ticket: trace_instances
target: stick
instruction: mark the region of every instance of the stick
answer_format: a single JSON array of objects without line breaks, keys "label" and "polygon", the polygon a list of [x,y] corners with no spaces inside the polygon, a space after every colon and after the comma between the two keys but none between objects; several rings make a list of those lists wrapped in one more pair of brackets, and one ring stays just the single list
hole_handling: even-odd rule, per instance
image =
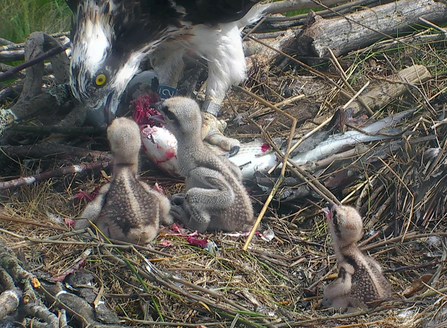
[{"label": "stick", "polygon": [[330,6],[338,3],[345,2],[342,0],[324,0],[320,1],[306,0],[292,0],[288,1],[281,1],[261,6],[263,14],[275,14],[299,10],[306,9],[314,8],[322,5],[325,6]]},{"label": "stick", "polygon": [[4,182],[0,182],[0,190],[5,189],[9,189],[15,187],[32,184],[34,182],[51,178],[63,176],[68,174],[79,173],[89,169],[93,170],[94,169],[104,168],[108,166],[110,162],[108,161],[104,161],[102,162],[94,162],[86,164],[81,164],[64,167],[55,170],[49,171],[32,176],[23,177],[16,179]]},{"label": "stick", "polygon": [[287,146],[283,157],[278,149],[277,153],[283,160],[283,165],[280,176],[276,182],[272,190],[261,211],[257,218],[249,235],[243,247],[244,252],[248,250],[248,246],[254,235],[267,209],[277,190],[284,179],[285,172],[290,153],[291,153],[292,141],[294,135],[297,122],[297,119],[293,116],[281,110],[276,106],[268,102],[262,98],[254,94],[253,93],[238,86],[234,86],[239,90],[250,96],[258,101],[290,119],[292,123],[292,126],[289,135]]},{"label": "stick", "polygon": [[0,81],[4,81],[14,77],[14,75],[24,69],[34,65],[45,60],[46,59],[62,52],[66,50],[70,45],[70,43],[66,43],[65,45],[59,46],[56,47],[35,58],[15,67],[12,69],[4,73],[0,74]]}]

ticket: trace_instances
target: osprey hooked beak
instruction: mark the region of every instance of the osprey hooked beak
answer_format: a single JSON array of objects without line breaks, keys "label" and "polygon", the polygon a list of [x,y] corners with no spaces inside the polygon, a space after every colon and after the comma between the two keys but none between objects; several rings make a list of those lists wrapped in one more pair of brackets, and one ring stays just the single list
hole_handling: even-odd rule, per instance
[{"label": "osprey hooked beak", "polygon": [[87,107],[86,110],[87,119],[89,123],[96,127],[104,127],[109,125],[115,117],[116,108],[115,110],[112,108],[117,106],[117,104],[114,104],[114,99],[115,93],[116,92],[112,91],[104,98],[99,99],[95,106],[89,101],[85,101],[84,104]]},{"label": "osprey hooked beak", "polygon": [[117,111],[111,111],[111,106],[115,92],[113,91],[107,96],[106,101],[104,107],[104,118],[107,124],[109,125],[115,117],[114,113]]}]

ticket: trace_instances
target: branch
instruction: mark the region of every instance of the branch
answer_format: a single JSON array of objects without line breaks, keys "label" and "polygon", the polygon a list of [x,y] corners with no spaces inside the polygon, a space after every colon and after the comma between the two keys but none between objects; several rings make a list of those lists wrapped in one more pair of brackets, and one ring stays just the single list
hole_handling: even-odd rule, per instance
[{"label": "branch", "polygon": [[288,1],[281,1],[268,4],[260,6],[263,13],[266,14],[275,14],[294,11],[298,10],[315,8],[320,6],[320,3],[326,6],[330,6],[338,3],[345,2],[345,0],[325,0],[321,1],[305,0],[292,0]]},{"label": "branch", "polygon": [[24,69],[34,65],[43,61],[49,58],[66,50],[70,45],[70,43],[66,43],[66,44],[59,46],[56,47],[48,51],[43,54],[32,59],[22,64],[15,67],[4,73],[0,74],[0,81],[4,81],[12,78],[16,75],[15,74],[23,70]]},{"label": "branch", "polygon": [[8,145],[2,146],[0,151],[10,157],[39,157],[37,158],[59,155],[65,155],[78,157],[82,158],[87,156],[93,160],[91,161],[107,161],[107,162],[112,160],[112,156],[107,152],[91,150],[83,148],[66,145],[62,145],[50,142],[42,142],[42,143],[31,145],[14,146]]},{"label": "branch", "polygon": [[110,162],[107,161],[103,162],[96,162],[85,164],[81,164],[64,167],[55,170],[49,171],[32,176],[23,177],[16,179],[4,182],[0,182],[0,190],[4,189],[8,189],[25,185],[28,185],[38,181],[56,177],[60,177],[69,174],[79,173],[89,169],[91,170],[96,169],[104,168],[108,166]]}]

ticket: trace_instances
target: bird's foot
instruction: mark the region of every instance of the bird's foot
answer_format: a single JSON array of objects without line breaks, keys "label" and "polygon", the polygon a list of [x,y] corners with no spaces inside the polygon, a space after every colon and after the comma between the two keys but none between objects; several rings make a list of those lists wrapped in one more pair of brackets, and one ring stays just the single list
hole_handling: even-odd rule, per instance
[{"label": "bird's foot", "polygon": [[328,308],[330,308],[332,305],[332,301],[327,298],[328,297],[323,297],[322,302],[323,307]]},{"label": "bird's foot", "polygon": [[190,219],[190,214],[188,210],[185,206],[186,200],[186,194],[184,193],[179,193],[171,196],[171,206],[170,211],[169,213],[171,217],[178,221],[184,222]]},{"label": "bird's foot", "polygon": [[223,133],[227,125],[225,121],[216,119],[216,116],[208,112],[202,112],[202,117],[203,121],[202,126],[202,138],[207,142],[212,145],[218,146],[225,151],[229,152],[229,157],[237,154],[239,150],[240,146],[240,142],[238,140],[224,136]]},{"label": "bird's foot", "polygon": [[171,203],[174,205],[183,206],[186,200],[186,194],[184,193],[179,193],[171,196]]},{"label": "bird's foot", "polygon": [[174,220],[182,222],[188,221],[190,216],[189,214],[182,206],[178,205],[171,205],[170,211],[169,214]]}]

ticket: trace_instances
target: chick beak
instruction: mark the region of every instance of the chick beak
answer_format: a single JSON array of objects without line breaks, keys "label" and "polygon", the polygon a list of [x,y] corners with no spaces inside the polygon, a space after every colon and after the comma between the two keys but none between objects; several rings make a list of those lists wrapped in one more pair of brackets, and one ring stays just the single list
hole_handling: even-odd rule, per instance
[{"label": "chick beak", "polygon": [[151,105],[151,107],[155,109],[156,111],[160,113],[160,115],[153,115],[152,114],[151,119],[158,123],[165,124],[166,122],[163,115],[163,101],[159,101]]},{"label": "chick beak", "polygon": [[332,220],[333,212],[335,205],[336,204],[331,203],[327,203],[327,207],[322,209],[322,210],[326,216],[326,217],[328,220]]},{"label": "chick beak", "polygon": [[156,122],[156,123],[165,124],[166,122],[163,116],[161,115],[153,115],[149,118],[152,120]]},{"label": "chick beak", "polygon": [[156,110],[161,113],[163,112],[163,101],[159,101],[155,103],[150,106],[152,107]]},{"label": "chick beak", "polygon": [[323,211],[325,215],[328,220],[331,220],[332,215],[331,211],[327,208],[322,208],[322,212]]}]

